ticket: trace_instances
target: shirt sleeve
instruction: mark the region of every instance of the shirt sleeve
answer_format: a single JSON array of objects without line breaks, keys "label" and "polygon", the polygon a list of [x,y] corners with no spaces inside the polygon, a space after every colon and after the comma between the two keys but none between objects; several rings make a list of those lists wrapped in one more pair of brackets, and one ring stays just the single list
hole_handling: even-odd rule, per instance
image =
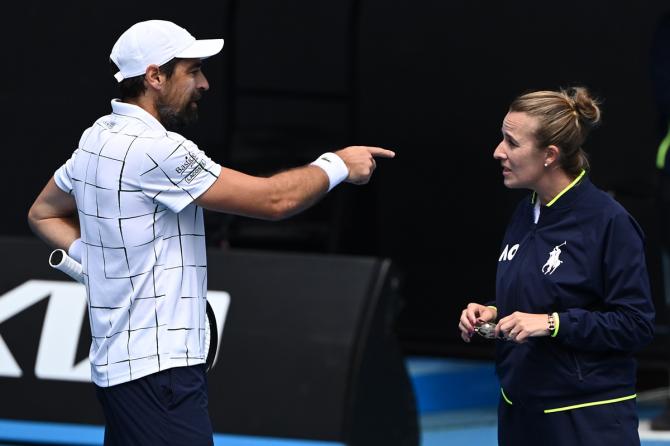
[{"label": "shirt sleeve", "polygon": [[60,189],[69,194],[72,194],[73,190],[72,174],[76,156],[77,156],[79,150],[75,150],[70,158],[59,168],[55,171],[54,175],[54,179],[56,184]]},{"label": "shirt sleeve", "polygon": [[602,305],[596,310],[581,308],[572,308],[559,313],[560,327],[556,339],[566,345],[580,350],[593,351],[636,351],[648,344],[653,338],[655,312],[652,301],[644,248],[643,233],[630,215],[623,213],[614,217],[606,230],[603,248],[602,271],[602,288],[604,296]]},{"label": "shirt sleeve", "polygon": [[72,155],[54,174],[54,179],[57,186],[66,193],[73,195],[75,177],[74,172],[76,159],[81,153],[81,147],[91,132],[91,128],[87,128],[82,134],[80,138],[78,148],[74,151]]},{"label": "shirt sleeve", "polygon": [[159,147],[146,152],[140,176],[140,185],[144,193],[155,201],[164,205],[176,214],[190,204],[209,188],[217,179],[221,171],[221,166],[213,161],[191,141],[187,140],[177,141],[172,144],[163,144]]}]

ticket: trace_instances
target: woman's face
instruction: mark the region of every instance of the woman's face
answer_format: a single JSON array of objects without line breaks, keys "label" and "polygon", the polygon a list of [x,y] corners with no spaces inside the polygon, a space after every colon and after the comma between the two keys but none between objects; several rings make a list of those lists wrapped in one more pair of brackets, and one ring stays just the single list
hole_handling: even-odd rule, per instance
[{"label": "woman's face", "polygon": [[496,148],[493,155],[496,160],[500,161],[503,171],[504,185],[509,188],[525,188],[534,190],[544,173],[544,167],[546,151],[538,149],[534,134],[539,125],[538,119],[521,112],[509,112],[504,118],[502,126],[503,139]]}]

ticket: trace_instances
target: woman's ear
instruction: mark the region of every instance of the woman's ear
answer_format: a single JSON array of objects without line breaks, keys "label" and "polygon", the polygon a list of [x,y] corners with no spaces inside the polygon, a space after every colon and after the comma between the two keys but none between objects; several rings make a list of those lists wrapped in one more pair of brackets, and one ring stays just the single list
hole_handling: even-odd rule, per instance
[{"label": "woman's ear", "polygon": [[546,149],[544,164],[545,168],[550,166],[555,165],[558,160],[560,153],[560,148],[555,145],[549,145]]}]

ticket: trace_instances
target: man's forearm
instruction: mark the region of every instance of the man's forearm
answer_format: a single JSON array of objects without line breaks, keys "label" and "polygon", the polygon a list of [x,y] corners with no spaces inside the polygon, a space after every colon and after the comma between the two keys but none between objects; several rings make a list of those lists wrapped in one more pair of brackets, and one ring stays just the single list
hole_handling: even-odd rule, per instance
[{"label": "man's forearm", "polygon": [[46,243],[53,248],[58,248],[67,250],[74,240],[80,237],[80,232],[78,219],[74,216],[70,217],[57,217],[42,219],[33,219],[29,218],[29,224],[33,232]]},{"label": "man's forearm", "polygon": [[71,195],[59,189],[52,177],[39,195],[31,207],[28,214],[28,224],[34,233],[53,248],[67,249],[80,235],[78,216],[75,200]]}]

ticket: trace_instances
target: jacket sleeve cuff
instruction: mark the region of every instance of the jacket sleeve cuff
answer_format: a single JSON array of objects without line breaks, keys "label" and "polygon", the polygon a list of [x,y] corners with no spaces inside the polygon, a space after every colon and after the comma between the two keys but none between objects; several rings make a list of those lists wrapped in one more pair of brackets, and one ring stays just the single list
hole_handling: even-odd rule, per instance
[{"label": "jacket sleeve cuff", "polygon": [[485,306],[494,310],[495,310],[496,314],[496,320],[498,319],[497,316],[498,310],[495,304],[495,301],[492,301],[485,303]]},{"label": "jacket sleeve cuff", "polygon": [[554,327],[555,327],[550,335],[553,338],[557,337],[560,327],[560,314],[556,312],[552,313],[552,314],[554,321]]},{"label": "jacket sleeve cuff", "polygon": [[552,338],[560,339],[564,340],[568,338],[570,333],[569,314],[568,312],[562,312],[558,313],[555,313],[555,327],[554,331],[551,335]]}]

